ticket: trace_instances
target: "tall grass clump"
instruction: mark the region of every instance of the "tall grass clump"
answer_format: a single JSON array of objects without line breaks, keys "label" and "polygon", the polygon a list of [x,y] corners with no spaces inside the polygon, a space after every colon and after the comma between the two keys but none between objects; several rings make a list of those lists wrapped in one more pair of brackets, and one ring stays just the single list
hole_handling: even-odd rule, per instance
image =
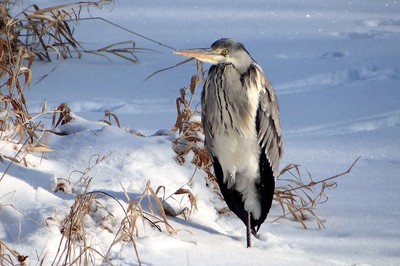
[{"label": "tall grass clump", "polygon": [[[42,8],[37,5],[33,5],[19,12],[15,10],[22,1],[13,1],[7,0],[0,3],[0,142],[0,156],[5,157],[13,162],[23,163],[27,165],[25,155],[32,152],[46,152],[51,151],[43,137],[44,127],[41,122],[36,119],[40,114],[33,117],[29,111],[29,105],[25,97],[25,91],[30,85],[32,81],[32,65],[36,59],[50,62],[54,59],[67,59],[75,56],[80,58],[84,52],[106,57],[110,55],[117,56],[132,62],[138,62],[134,53],[136,49],[134,41],[129,41],[112,44],[99,49],[91,50],[85,49],[81,43],[74,36],[74,25],[83,20],[88,20],[81,17],[83,9],[88,10],[92,7],[101,7],[112,2],[112,0],[89,1],[58,5]],[[3,146],[10,146],[12,151],[5,152]],[[43,113],[47,112],[44,104],[39,112]],[[59,110],[53,110],[49,112],[59,112]],[[18,12],[17,16],[12,14]]]},{"label": "tall grass clump", "polygon": [[[130,197],[128,192],[121,186],[126,198],[127,204],[108,193],[103,191],[89,191],[92,182],[91,171],[111,155],[110,153],[103,156],[95,155],[90,159],[87,168],[81,171],[73,171],[68,178],[58,178],[55,191],[76,196],[68,214],[60,220],[56,217],[47,217],[46,224],[57,226],[61,234],[61,238],[55,255],[50,265],[114,265],[111,259],[112,252],[119,251],[131,247],[134,251],[138,264],[141,265],[140,254],[137,244],[140,235],[144,234],[144,230],[147,225],[154,230],[169,235],[177,232],[171,225],[167,216],[169,214],[164,207],[165,199],[159,195],[164,187],[158,187],[155,191],[151,186],[151,181],[147,182],[143,192],[135,198]],[[106,234],[113,234],[108,243],[100,242],[96,236],[99,230]],[[173,194],[184,194],[190,192],[180,189]],[[117,207],[112,208],[111,200]],[[124,215],[114,215],[118,212]]]},{"label": "tall grass clump", "polygon": [[[73,117],[69,108],[65,103],[53,110],[47,112],[45,103],[38,114],[32,115],[25,93],[30,86],[33,79],[32,67],[36,59],[49,62],[55,59],[79,58],[85,53],[102,56],[107,58],[111,55],[119,57],[134,63],[138,61],[135,55],[136,48],[134,41],[129,41],[108,45],[99,49],[91,50],[85,49],[81,43],[75,38],[74,27],[78,22],[89,19],[81,17],[83,11],[95,7],[100,7],[113,1],[111,0],[89,1],[64,4],[42,8],[37,5],[33,5],[21,10],[16,10],[24,1],[17,1],[6,0],[0,2],[0,163],[4,163],[4,158],[9,160],[8,166],[0,174],[0,184],[12,163],[22,163],[29,167],[29,162],[26,155],[36,152],[40,153],[53,151],[46,144],[46,140],[44,136],[48,133],[57,133],[46,129],[40,120],[40,116],[49,113],[53,114],[53,128],[69,122]],[[85,240],[87,235],[82,221],[93,212],[92,207],[97,205],[102,194],[84,192],[77,196],[69,214],[60,224],[61,232],[63,237],[57,255],[54,259],[53,265],[87,265],[95,262],[99,252],[91,247]],[[0,240],[0,265],[26,265],[27,258],[8,246],[5,242]],[[65,192],[74,187],[66,180],[59,180],[58,189]],[[106,113],[104,120],[108,117],[110,124],[112,116],[118,125],[118,117]],[[83,178],[80,182],[90,183],[90,178]],[[43,265],[45,257],[38,264]],[[0,213],[3,206],[0,202]]]},{"label": "tall grass clump", "polygon": [[12,266],[16,265],[23,266],[27,266],[26,261],[28,257],[23,255],[19,254],[16,250],[12,249],[8,246],[4,242],[0,240],[0,265],[8,266],[8,265]]}]

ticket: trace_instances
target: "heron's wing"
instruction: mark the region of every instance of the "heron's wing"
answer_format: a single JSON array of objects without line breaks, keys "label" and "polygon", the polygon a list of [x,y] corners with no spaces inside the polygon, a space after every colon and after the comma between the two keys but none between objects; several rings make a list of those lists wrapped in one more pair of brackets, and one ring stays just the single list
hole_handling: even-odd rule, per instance
[{"label": "heron's wing", "polygon": [[202,119],[205,137],[205,146],[209,152],[212,159],[214,155],[215,156],[214,152],[214,148],[211,144],[214,137],[213,133],[215,129],[212,125],[219,127],[219,124],[216,119],[217,115],[217,111],[219,110],[218,104],[216,100],[212,98],[215,93],[216,87],[215,89],[215,83],[210,78],[215,76],[217,71],[217,66],[214,65],[210,67],[208,76],[205,82],[201,95]]},{"label": "heron's wing", "polygon": [[278,102],[271,84],[263,72],[260,66],[255,63],[253,63],[249,70],[248,81],[246,81],[254,84],[249,84],[252,88],[257,87],[259,91],[259,105],[257,113],[256,124],[258,135],[258,141],[261,148],[265,148],[265,152],[268,160],[273,170],[274,177],[278,176],[279,164],[279,160],[283,153],[283,145],[281,128],[279,116],[279,109]]}]

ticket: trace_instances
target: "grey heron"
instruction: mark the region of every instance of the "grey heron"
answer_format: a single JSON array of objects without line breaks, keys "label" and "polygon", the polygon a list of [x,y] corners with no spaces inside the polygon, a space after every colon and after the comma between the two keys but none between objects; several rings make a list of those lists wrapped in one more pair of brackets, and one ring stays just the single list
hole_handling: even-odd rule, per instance
[{"label": "grey heron", "polygon": [[227,38],[216,40],[209,48],[200,49],[178,50],[173,53],[188,57],[193,57],[203,62],[211,63],[201,96],[202,116],[205,138],[205,145],[211,158],[216,178],[223,196],[228,206],[243,222],[246,226],[247,247],[251,247],[251,234],[256,236],[261,225],[265,220],[272,204],[279,161],[283,153],[283,145],[277,98],[270,82],[265,75],[262,69],[251,56],[242,44]]}]

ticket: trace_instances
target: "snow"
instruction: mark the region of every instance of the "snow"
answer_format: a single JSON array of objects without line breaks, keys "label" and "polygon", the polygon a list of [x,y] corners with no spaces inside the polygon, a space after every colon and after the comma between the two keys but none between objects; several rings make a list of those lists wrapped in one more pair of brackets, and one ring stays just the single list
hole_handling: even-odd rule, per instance
[{"label": "snow", "polygon": [[[133,64],[114,58],[111,62],[101,57],[86,55],[81,59],[71,59],[49,63],[35,62],[33,69],[34,81],[56,68],[48,77],[32,85],[26,93],[31,112],[36,112],[45,98],[50,109],[65,101],[78,118],[62,129],[73,133],[66,136],[49,135],[49,145],[55,151],[44,155],[32,154],[27,157],[29,167],[12,164],[0,182],[0,239],[10,247],[28,257],[28,265],[37,265],[44,256],[46,265],[51,265],[61,239],[58,225],[69,212],[77,194],[85,190],[85,183],[79,182],[83,171],[96,160],[105,156],[87,175],[91,179],[88,191],[103,191],[119,201],[126,210],[129,202],[124,191],[133,200],[137,200],[146,188],[147,180],[153,189],[163,185],[166,198],[181,187],[190,189],[197,199],[197,209],[185,220],[182,216],[167,218],[177,233],[159,232],[144,222],[139,222],[136,243],[141,262],[148,265],[400,265],[400,208],[398,203],[400,187],[400,62],[399,58],[400,8],[398,1],[272,1],[165,1],[161,0],[136,2],[121,0],[100,10],[90,10],[92,17],[100,16],[147,37],[179,49],[207,47],[218,38],[231,37],[241,42],[262,67],[274,86],[279,100],[286,154],[280,164],[281,168],[291,162],[305,166],[316,180],[345,171],[357,157],[362,156],[350,173],[339,178],[337,188],[329,190],[329,201],[317,208],[326,218],[326,229],[302,229],[301,225],[287,219],[272,223],[280,214],[280,206],[274,205],[252,249],[245,248],[245,227],[235,215],[221,215],[215,210],[224,204],[206,184],[203,174],[198,170],[189,183],[195,169],[189,162],[181,166],[175,162],[171,142],[172,136],[153,135],[158,129],[171,129],[176,119],[176,100],[180,88],[189,86],[190,78],[196,71],[194,62],[163,72],[145,81],[151,73],[184,60],[172,54],[172,50],[114,27],[102,21],[86,21],[76,26],[76,36],[89,48],[131,39],[139,47],[153,49],[158,52],[138,52],[139,64]],[[125,214],[114,199],[104,197],[99,200],[106,209],[99,208],[85,218],[88,241],[105,255]],[[119,242],[111,251],[109,257],[114,265],[136,265],[137,261],[132,244]],[[100,122],[106,109],[117,115],[123,127],[110,126]],[[54,192],[58,178],[69,180],[74,191],[70,193]],[[174,208],[188,206],[187,198],[168,201]],[[12,152],[11,145],[0,142],[0,153]],[[10,162],[4,158],[0,163],[2,175]],[[129,133],[130,128],[149,136],[139,137]],[[50,125],[51,116],[41,116],[45,124]],[[42,8],[58,1],[41,1]],[[199,87],[193,107],[199,102]],[[108,218],[106,210],[114,217]]]}]

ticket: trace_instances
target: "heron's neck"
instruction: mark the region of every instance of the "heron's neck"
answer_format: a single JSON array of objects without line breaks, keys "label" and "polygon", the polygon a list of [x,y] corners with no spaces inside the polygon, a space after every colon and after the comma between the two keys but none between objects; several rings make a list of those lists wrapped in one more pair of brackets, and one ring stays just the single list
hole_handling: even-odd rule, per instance
[{"label": "heron's neck", "polygon": [[242,75],[247,72],[249,68],[254,61],[250,56],[246,55],[247,56],[243,56],[237,60],[236,60],[232,62],[231,63],[238,72]]}]

